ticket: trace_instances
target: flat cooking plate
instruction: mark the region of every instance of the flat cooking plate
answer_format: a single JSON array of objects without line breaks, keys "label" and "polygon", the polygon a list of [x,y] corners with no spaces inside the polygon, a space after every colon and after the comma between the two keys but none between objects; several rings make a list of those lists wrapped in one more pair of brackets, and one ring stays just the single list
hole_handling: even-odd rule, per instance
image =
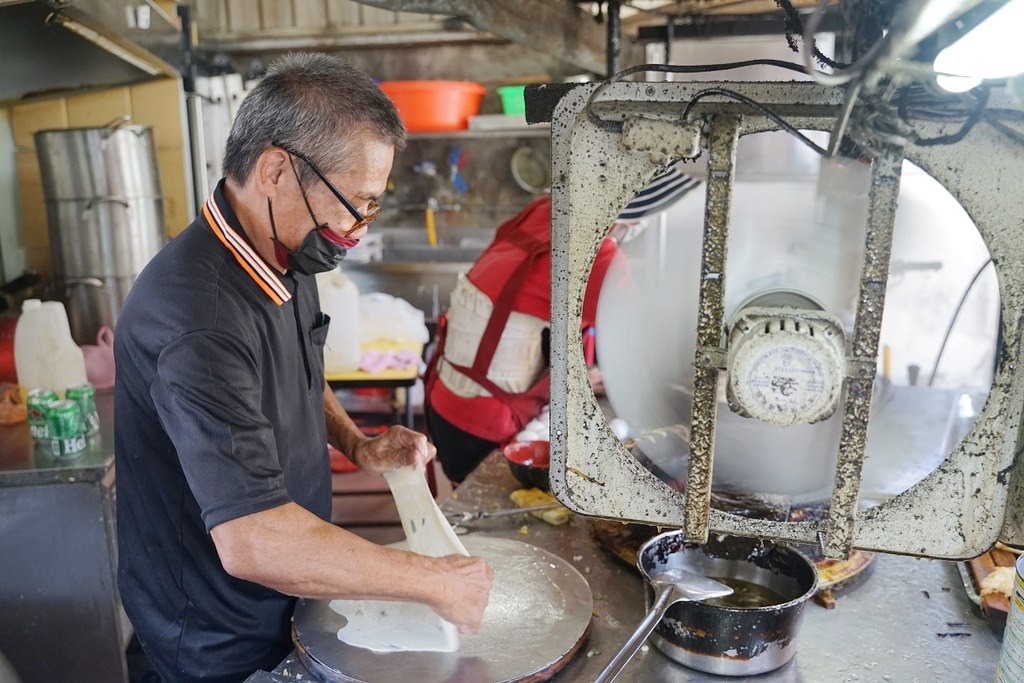
[{"label": "flat cooking plate", "polygon": [[338,641],[337,632],[345,623],[344,617],[331,610],[328,601],[299,600],[293,616],[293,638],[300,659],[307,668],[324,682],[365,683],[384,680],[423,683],[477,683],[481,681],[505,682],[543,680],[560,670],[580,648],[589,630],[593,607],[592,593],[584,577],[566,561],[540,548],[516,540],[470,535],[461,538],[470,554],[484,558],[494,570],[494,584],[480,633],[473,636],[461,636],[459,651],[452,653],[420,652],[378,653]]}]

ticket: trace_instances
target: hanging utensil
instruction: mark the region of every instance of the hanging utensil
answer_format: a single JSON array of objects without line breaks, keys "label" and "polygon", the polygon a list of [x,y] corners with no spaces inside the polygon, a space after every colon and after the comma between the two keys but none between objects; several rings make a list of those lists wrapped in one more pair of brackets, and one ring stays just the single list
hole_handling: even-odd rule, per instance
[{"label": "hanging utensil", "polygon": [[655,593],[655,600],[649,611],[635,631],[598,677],[594,683],[609,683],[614,680],[654,629],[668,608],[679,602],[690,601],[698,601],[730,595],[734,592],[731,587],[719,582],[683,569],[674,567],[663,570],[648,580]]}]

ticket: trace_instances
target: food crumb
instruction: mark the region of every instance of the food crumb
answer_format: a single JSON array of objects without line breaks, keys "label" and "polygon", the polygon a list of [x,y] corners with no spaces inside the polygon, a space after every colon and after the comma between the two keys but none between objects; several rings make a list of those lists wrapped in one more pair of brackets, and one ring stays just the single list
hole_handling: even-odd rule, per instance
[{"label": "food crumb", "polygon": [[578,554],[576,555],[574,555],[572,559],[573,559],[574,562],[578,562],[582,560],[583,558],[583,556]]},{"label": "food crumb", "polygon": [[519,534],[522,535],[528,535],[528,526],[524,524],[519,529]]},{"label": "food crumb", "polygon": [[588,658],[596,656],[598,656],[602,653],[599,649],[591,649],[587,651],[586,655]]}]

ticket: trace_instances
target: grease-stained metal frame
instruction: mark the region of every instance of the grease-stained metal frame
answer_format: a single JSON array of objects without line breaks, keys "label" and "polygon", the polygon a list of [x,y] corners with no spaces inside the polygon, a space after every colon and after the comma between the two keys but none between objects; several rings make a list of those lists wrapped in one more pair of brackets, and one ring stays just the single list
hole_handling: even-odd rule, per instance
[{"label": "grease-stained metal frame", "polygon": [[[716,404],[714,388],[724,364],[723,310],[729,213],[737,142],[742,135],[779,129],[768,117],[719,96],[704,97],[692,110],[697,122],[680,121],[681,106],[707,87],[724,86],[769,107],[800,129],[830,130],[843,104],[844,91],[811,83],[675,83],[619,83],[608,86],[586,111],[593,85],[574,89],[557,105],[552,124],[553,178],[552,264],[551,485],[558,499],[580,514],[683,528],[689,538],[702,542],[710,531],[821,544],[828,556],[843,557],[853,548],[945,558],[971,558],[1001,540],[1023,544],[1024,484],[1016,472],[1024,397],[1024,374],[1021,370],[1021,313],[1024,309],[1024,220],[1021,211],[1024,150],[981,123],[956,145],[902,149],[892,144],[875,145],[862,271],[845,387],[842,430],[830,516],[824,521],[794,523],[746,519],[710,507]],[[901,167],[904,157],[914,161],[950,191],[975,222],[996,264],[1002,315],[1002,333],[993,385],[973,429],[931,474],[902,494],[867,510],[857,510]],[[709,163],[698,311],[695,385],[686,494],[670,488],[637,462],[614,437],[589,387],[578,335],[585,284],[606,226],[667,160],[700,154],[700,146],[707,150]],[[922,136],[942,133],[941,123],[914,122]]]}]

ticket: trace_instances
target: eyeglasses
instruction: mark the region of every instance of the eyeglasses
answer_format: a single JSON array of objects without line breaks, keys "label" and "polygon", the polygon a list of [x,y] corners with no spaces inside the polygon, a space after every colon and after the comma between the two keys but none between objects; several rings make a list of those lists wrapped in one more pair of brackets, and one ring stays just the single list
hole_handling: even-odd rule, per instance
[{"label": "eyeglasses", "polygon": [[[343,205],[356,221],[354,225],[344,233],[346,237],[364,227],[377,218],[381,211],[381,206],[374,200],[369,200],[367,213],[363,215],[348,201],[344,195],[309,158],[302,154],[276,142],[271,142],[272,145],[280,148],[289,154],[305,162],[314,173]],[[305,189],[302,195],[305,201]],[[310,208],[307,199],[307,208]]]}]

